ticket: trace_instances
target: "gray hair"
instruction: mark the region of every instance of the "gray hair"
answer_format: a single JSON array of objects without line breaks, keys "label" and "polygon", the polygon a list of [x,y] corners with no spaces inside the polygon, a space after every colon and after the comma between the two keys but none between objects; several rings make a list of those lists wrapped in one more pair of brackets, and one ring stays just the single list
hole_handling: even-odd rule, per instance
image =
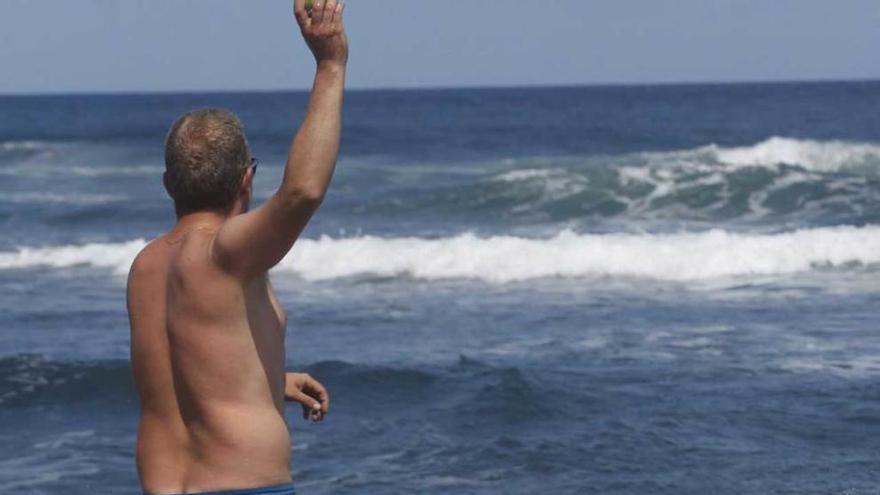
[{"label": "gray hair", "polygon": [[227,212],[234,204],[242,178],[251,158],[249,147],[241,122],[232,112],[220,109],[205,109],[186,113],[173,124],[167,137],[165,147],[166,181],[178,215],[205,210],[219,210]]}]

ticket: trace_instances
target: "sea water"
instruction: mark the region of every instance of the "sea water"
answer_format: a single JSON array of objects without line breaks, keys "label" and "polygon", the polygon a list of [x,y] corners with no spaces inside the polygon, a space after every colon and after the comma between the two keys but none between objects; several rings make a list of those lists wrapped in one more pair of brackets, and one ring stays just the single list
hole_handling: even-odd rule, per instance
[{"label": "sea water", "polygon": [[[880,82],[399,91],[351,91],[347,97],[342,155],[327,202],[289,255],[271,274],[289,316],[288,369],[308,371],[330,388],[333,406],[325,424],[307,424],[290,408],[295,478],[302,494],[379,493],[870,494],[880,488]],[[174,224],[172,207],[162,187],[163,138],[172,121],[185,110],[211,106],[226,107],[240,114],[261,167],[255,185],[258,202],[278,187],[288,145],[307,103],[306,93],[0,97],[0,493],[49,494],[137,493],[133,453],[138,409],[128,362],[129,337],[124,297],[127,270],[138,249]]]}]

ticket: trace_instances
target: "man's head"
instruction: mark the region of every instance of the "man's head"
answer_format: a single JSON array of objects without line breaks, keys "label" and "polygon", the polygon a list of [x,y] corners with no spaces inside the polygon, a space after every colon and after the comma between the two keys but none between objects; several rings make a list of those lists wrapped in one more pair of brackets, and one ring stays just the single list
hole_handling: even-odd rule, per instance
[{"label": "man's head", "polygon": [[178,216],[200,211],[218,211],[229,213],[239,199],[243,200],[245,210],[249,201],[251,176],[248,170],[251,157],[246,137],[239,119],[229,111],[217,109],[206,109],[187,113],[178,119],[172,126],[167,138],[165,151],[166,171],[164,179],[166,189],[174,201]]}]

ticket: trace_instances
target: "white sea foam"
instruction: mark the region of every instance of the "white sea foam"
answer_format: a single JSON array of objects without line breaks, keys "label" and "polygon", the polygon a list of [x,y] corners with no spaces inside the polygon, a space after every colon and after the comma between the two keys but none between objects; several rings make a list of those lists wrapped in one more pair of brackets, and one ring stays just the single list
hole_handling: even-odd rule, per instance
[{"label": "white sea foam", "polygon": [[147,245],[145,240],[134,240],[126,243],[93,243],[78,246],[74,245],[54,247],[30,248],[23,248],[13,252],[0,252],[0,270],[17,269],[37,267],[66,268],[77,266],[87,266],[112,269],[118,274],[126,274],[133,260],[141,249]]},{"label": "white sea foam", "polygon": [[509,171],[495,176],[490,179],[495,182],[509,184],[524,184],[535,192],[541,194],[531,202],[527,201],[515,207],[513,211],[521,213],[529,211],[545,203],[554,201],[582,193],[586,190],[589,184],[589,180],[586,176],[558,168],[526,168]]},{"label": "white sea foam", "polygon": [[0,148],[4,151],[41,151],[50,149],[50,145],[47,143],[39,141],[26,140],[24,141],[6,141],[0,142]]},{"label": "white sea foam", "polygon": [[774,137],[752,146],[729,148],[713,147],[712,150],[720,162],[736,166],[771,166],[783,163],[797,165],[811,171],[824,172],[832,172],[844,169],[880,169],[880,145],[864,143],[856,143],[841,141],[827,141],[801,140],[778,137]]},{"label": "white sea foam", "polygon": [[844,171],[875,173],[880,172],[880,144],[852,142],[836,140],[825,141],[788,138],[775,136],[752,145],[737,147],[724,147],[712,144],[694,149],[664,152],[652,152],[640,154],[653,166],[681,167],[708,171],[719,165],[729,168],[735,168],[755,166],[774,167],[783,164],[799,166],[809,171],[824,173]]},{"label": "white sea foam", "polygon": [[530,180],[535,179],[541,179],[557,177],[567,175],[567,171],[556,168],[550,169],[530,168],[524,169],[514,170],[500,174],[493,179],[495,180],[505,182],[513,182]]},{"label": "white sea foam", "polygon": [[165,168],[155,165],[140,165],[122,166],[114,165],[112,166],[76,166],[68,168],[68,173],[85,177],[123,176],[133,176],[160,177]]},{"label": "white sea foam", "polygon": [[34,192],[18,192],[3,196],[0,200],[18,204],[44,204],[48,203],[55,204],[84,205],[98,205],[127,200],[128,196],[120,194],[104,194],[70,193]]},{"label": "white sea foam", "polygon": [[630,277],[674,281],[687,281],[729,277],[791,274],[825,266],[863,265],[880,263],[880,227],[857,228],[837,227],[797,231],[773,235],[734,234],[719,230],[702,233],[655,235],[612,234],[598,235],[581,235],[567,231],[549,239],[533,239],[505,236],[482,238],[469,234],[444,239],[362,237],[345,239],[324,238],[301,241],[293,254],[280,265],[279,270],[294,272],[308,279],[319,280],[359,275],[394,276],[406,275],[422,279],[469,278],[501,283],[547,277]]},{"label": "white sea foam", "polygon": [[[747,193],[749,209],[743,217],[759,218],[773,213],[773,207],[764,203],[771,196],[803,183],[817,191],[823,186],[826,192],[818,197],[806,194],[802,197],[801,214],[812,212],[821,216],[828,207],[833,210],[840,206],[859,211],[876,200],[877,194],[867,183],[880,174],[880,144],[805,140],[774,137],[751,146],[726,148],[713,145],[680,151],[642,153],[623,157],[611,157],[621,162],[615,167],[620,185],[627,186],[643,184],[651,186],[649,194],[638,197],[617,197],[626,206],[628,214],[651,215],[663,214],[663,210],[672,210],[687,217],[686,209],[696,216],[722,210],[743,193]],[[749,187],[737,173],[746,168],[768,168],[773,180],[768,184],[759,180]],[[689,194],[696,190],[704,190],[708,195],[703,199],[715,199],[695,208],[683,204],[675,196],[680,193]],[[798,168],[783,168],[784,164]],[[672,202],[662,200],[672,198]]]},{"label": "white sea foam", "polygon": [[164,170],[162,167],[153,165],[135,165],[131,166],[115,165],[79,165],[73,166],[50,163],[20,164],[0,168],[0,175],[6,176],[36,178],[73,176],[94,178],[113,177],[160,177]]},{"label": "white sea foam", "polygon": [[[514,282],[547,277],[622,277],[674,281],[691,281],[738,277],[788,275],[824,267],[864,266],[880,263],[880,227],[829,227],[768,235],[740,234],[716,230],[699,233],[667,234],[581,234],[565,231],[551,238],[537,239],[508,236],[483,237],[467,234],[445,238],[384,238],[369,236],[336,239],[328,237],[299,240],[294,250],[278,267],[276,271],[295,274],[309,280],[324,280],[358,276],[398,277],[405,276],[428,280],[449,279],[477,279],[494,283]],[[18,269],[42,266],[63,268],[81,265],[108,268],[124,276],[137,253],[146,243],[142,239],[124,243],[39,248],[0,253],[0,269]]]}]

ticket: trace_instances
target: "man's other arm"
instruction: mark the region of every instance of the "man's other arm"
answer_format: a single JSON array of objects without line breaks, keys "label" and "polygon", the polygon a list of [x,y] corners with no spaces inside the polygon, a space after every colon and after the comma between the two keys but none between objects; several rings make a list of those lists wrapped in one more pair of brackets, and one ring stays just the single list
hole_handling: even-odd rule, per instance
[{"label": "man's other arm", "polygon": [[250,277],[267,271],[283,259],[322,202],[332,178],[339,152],[345,74],[348,55],[348,45],[343,23],[343,5],[335,0],[316,0],[310,16],[305,10],[305,0],[295,0],[294,10],[304,38],[316,58],[317,70],[306,116],[292,143],[281,185],[276,193],[257,209],[232,218],[226,222],[219,232],[213,247],[213,254],[218,263],[230,272],[243,277]]}]

